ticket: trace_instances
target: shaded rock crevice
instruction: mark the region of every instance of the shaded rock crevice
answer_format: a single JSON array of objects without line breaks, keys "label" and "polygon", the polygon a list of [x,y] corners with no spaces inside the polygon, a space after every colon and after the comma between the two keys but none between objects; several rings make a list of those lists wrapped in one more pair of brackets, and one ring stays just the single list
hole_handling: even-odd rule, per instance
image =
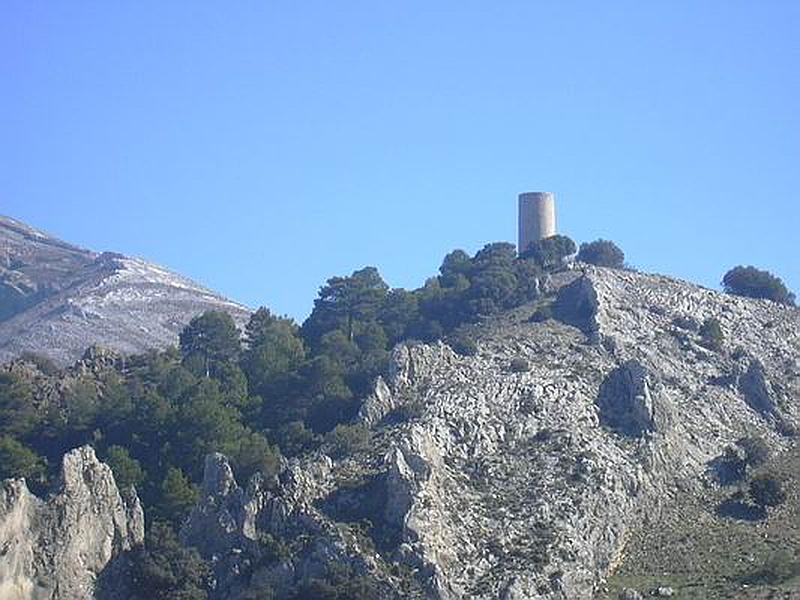
[{"label": "shaded rock crevice", "polygon": [[599,410],[600,420],[602,424],[622,435],[637,438],[656,432],[661,424],[662,428],[667,424],[651,391],[650,377],[646,368],[637,360],[629,360],[614,370],[606,377],[601,385],[596,402]]},{"label": "shaded rock crevice", "polygon": [[598,296],[592,281],[588,276],[584,275],[559,290],[553,305],[553,312],[556,318],[564,323],[578,328],[590,338],[594,338],[599,335],[600,327],[598,320],[599,301]]},{"label": "shaded rock crevice", "polygon": [[774,391],[768,379],[763,365],[760,361],[753,359],[748,364],[745,371],[739,375],[737,383],[738,389],[748,406],[763,417],[769,419],[777,419],[779,415]]}]

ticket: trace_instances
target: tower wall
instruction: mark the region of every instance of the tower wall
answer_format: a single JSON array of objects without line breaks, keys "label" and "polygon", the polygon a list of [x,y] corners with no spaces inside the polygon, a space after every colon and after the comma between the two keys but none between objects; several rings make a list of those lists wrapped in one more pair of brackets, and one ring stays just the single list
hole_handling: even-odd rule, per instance
[{"label": "tower wall", "polygon": [[526,250],[531,243],[549,237],[556,235],[555,197],[553,193],[547,192],[531,192],[519,194],[519,227],[518,250],[521,253]]}]

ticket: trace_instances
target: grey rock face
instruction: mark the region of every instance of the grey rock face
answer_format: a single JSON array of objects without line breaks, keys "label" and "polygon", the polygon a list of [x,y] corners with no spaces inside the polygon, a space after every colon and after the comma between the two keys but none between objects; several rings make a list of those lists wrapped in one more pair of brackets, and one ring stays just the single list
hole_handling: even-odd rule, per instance
[{"label": "grey rock face", "polygon": [[44,501],[31,494],[23,479],[6,480],[0,489],[0,597],[4,600],[69,600],[92,597],[95,583],[99,575],[116,555],[144,543],[144,518],[142,508],[135,494],[124,499],[114,481],[110,468],[97,460],[93,450],[87,446],[72,451],[64,456],[61,484],[56,494]]},{"label": "grey rock face", "polygon": [[767,379],[763,365],[758,360],[754,360],[749,363],[746,371],[739,378],[738,383],[739,389],[748,405],[763,416],[768,418],[774,416],[777,412],[777,406],[771,386]]},{"label": "grey rock face", "polygon": [[[375,571],[375,558],[363,544],[361,538],[332,522],[312,501],[320,494],[334,489],[329,478],[332,462],[324,454],[313,462],[307,462],[302,470],[298,465],[287,465],[278,477],[266,479],[257,473],[244,489],[238,486],[227,458],[217,453],[206,458],[202,498],[190,515],[181,532],[181,539],[185,544],[196,548],[213,566],[217,583],[212,598],[232,600],[242,597],[247,589],[269,588],[277,597],[285,597],[290,586],[300,581],[322,577],[331,565],[349,568],[352,573],[359,575]],[[388,582],[385,588],[390,595],[393,588]]]},{"label": "grey rock face", "polygon": [[583,276],[560,288],[557,297],[554,308],[557,318],[563,322],[574,326],[589,335],[596,335],[600,327],[597,320],[599,305],[596,291],[589,278]]},{"label": "grey rock face", "polygon": [[623,435],[638,437],[656,431],[656,408],[651,392],[646,369],[637,360],[630,360],[613,371],[602,383],[598,397],[599,416],[602,423]]},{"label": "grey rock face", "polygon": [[359,419],[370,426],[375,425],[388,414],[398,406],[383,378],[379,376],[374,387],[373,393],[368,397],[362,405],[359,412]]},{"label": "grey rock face", "polygon": [[81,357],[87,348],[97,344],[124,353],[135,353],[176,344],[180,330],[195,316],[207,310],[225,310],[241,323],[249,317],[249,310],[183,277],[145,261],[112,253],[99,254],[72,246],[11,219],[0,217],[0,303],[4,308],[0,315],[0,363],[27,351],[47,355],[61,365],[70,364]]}]

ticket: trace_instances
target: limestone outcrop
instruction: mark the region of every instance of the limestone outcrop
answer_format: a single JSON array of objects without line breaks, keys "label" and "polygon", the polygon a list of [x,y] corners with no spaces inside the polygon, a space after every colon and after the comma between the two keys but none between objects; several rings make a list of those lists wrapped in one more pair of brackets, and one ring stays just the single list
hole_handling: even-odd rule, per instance
[{"label": "limestone outcrop", "polygon": [[110,468],[97,459],[92,448],[87,446],[72,451],[63,458],[61,482],[54,495],[44,500],[32,495],[23,479],[6,480],[0,486],[0,597],[4,600],[73,600],[93,597],[96,580],[115,557],[144,542],[144,518],[142,508],[134,492],[122,495],[116,485]]},{"label": "limestone outcrop", "polygon": [[[191,513],[181,532],[181,539],[188,546],[196,548],[213,566],[217,584],[211,597],[225,600],[241,598],[255,590],[272,592],[278,598],[286,596],[288,590],[296,583],[325,576],[331,566],[346,570],[352,576],[371,574],[381,575],[377,565],[381,559],[364,543],[365,538],[356,531],[338,526],[314,500],[326,495],[326,491],[335,496],[335,483],[330,477],[332,461],[324,455],[300,468],[298,464],[286,465],[279,476],[271,478],[255,475],[244,489],[239,486],[228,461],[223,455],[213,454],[206,458],[201,500]],[[388,578],[383,584],[389,597],[399,585]]]},{"label": "limestone outcrop", "polygon": [[622,435],[638,437],[655,432],[659,428],[663,430],[668,424],[663,412],[663,408],[654,400],[651,390],[650,376],[645,368],[637,360],[633,359],[624,363],[609,374],[601,385],[597,400],[600,422]]},{"label": "limestone outcrop", "polygon": [[[184,529],[184,539],[214,561],[219,598],[236,598],[243,572],[277,591],[333,563],[343,563],[384,583],[387,597],[541,599],[589,599],[624,556],[628,535],[679,495],[710,484],[709,466],[742,436],[758,434],[777,452],[789,444],[787,436],[800,421],[800,353],[800,316],[797,310],[769,302],[729,296],[669,278],[581,265],[556,283],[555,318],[538,323],[530,318],[539,305],[525,306],[477,326],[477,355],[461,356],[444,343],[400,345],[394,352],[391,371],[365,402],[359,417],[372,433],[370,448],[334,461],[322,454],[291,462],[275,480],[254,479],[243,489],[234,483],[227,463],[217,455],[207,465],[204,498]],[[718,352],[704,347],[696,328],[684,326],[714,317],[721,323],[725,340]],[[290,548],[284,558],[265,558],[265,548]],[[526,361],[528,370],[509,369],[515,358]],[[296,539],[313,540],[293,547]]]}]

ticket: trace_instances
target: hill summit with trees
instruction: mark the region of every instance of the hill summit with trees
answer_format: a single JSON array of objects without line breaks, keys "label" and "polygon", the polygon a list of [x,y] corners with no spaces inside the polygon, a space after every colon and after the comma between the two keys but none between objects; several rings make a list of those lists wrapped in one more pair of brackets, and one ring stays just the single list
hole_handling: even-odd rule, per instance
[{"label": "hill summit with trees", "polygon": [[[760,456],[778,455],[792,444],[798,425],[800,317],[771,274],[726,278],[728,295],[628,269],[621,249],[605,239],[580,246],[559,235],[537,243],[519,257],[511,244],[493,242],[472,255],[458,249],[445,256],[437,273],[416,290],[392,289],[373,266],[329,279],[320,289],[311,314],[302,325],[263,308],[246,315],[217,306],[190,316],[171,347],[130,355],[93,346],[68,368],[30,352],[0,368],[0,476],[17,481],[14,493],[0,498],[0,531],[25,511],[22,488],[45,497],[63,478],[62,458],[77,447],[89,447],[75,480],[100,481],[130,514],[141,502],[147,531],[107,555],[97,575],[97,597],[229,599],[428,597],[587,598],[600,590],[628,536],[643,524],[643,515],[681,502],[674,489],[698,499],[709,486],[718,491],[720,506],[735,506],[762,522],[780,509],[788,494]],[[4,564],[17,564],[29,538],[45,540],[28,551],[51,557],[54,543],[16,528]],[[54,585],[52,573],[21,573],[25,585]],[[109,489],[94,454],[111,469],[118,492]],[[77,493],[75,511],[87,510]]]}]

